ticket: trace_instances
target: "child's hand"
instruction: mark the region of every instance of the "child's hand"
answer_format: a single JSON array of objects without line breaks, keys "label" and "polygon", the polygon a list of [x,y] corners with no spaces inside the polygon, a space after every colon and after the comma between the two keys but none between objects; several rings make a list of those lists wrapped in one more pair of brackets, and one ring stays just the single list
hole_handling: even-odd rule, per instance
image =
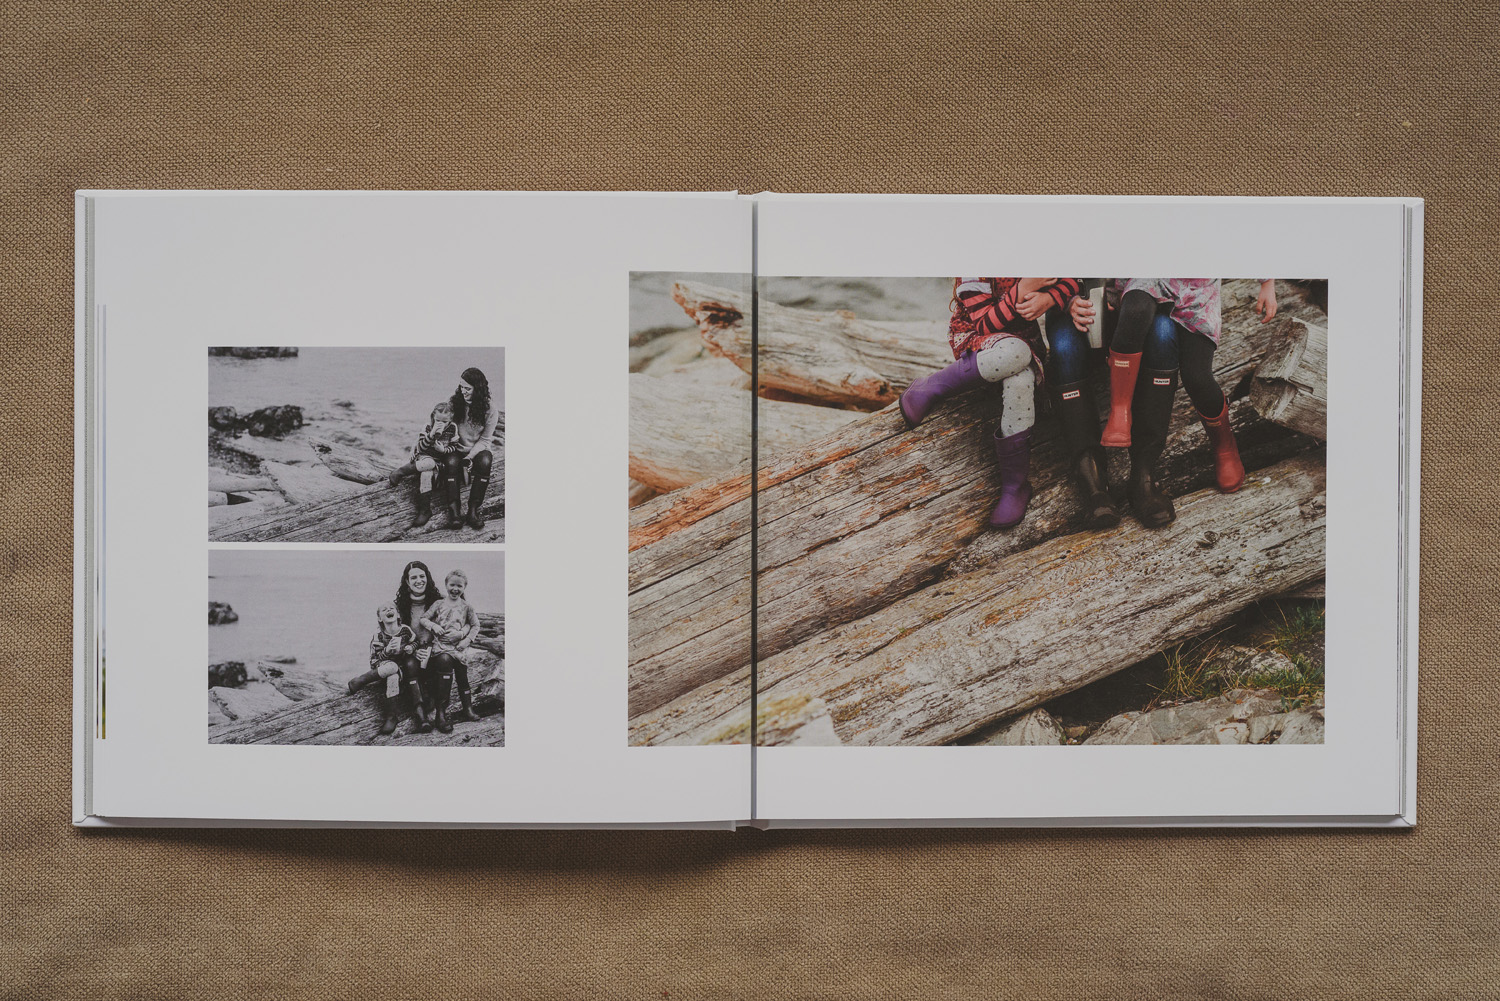
[{"label": "child's hand", "polygon": [[1017,311],[1025,320],[1036,320],[1041,316],[1054,304],[1049,294],[1039,291],[1034,291],[1023,297],[1017,305]]},{"label": "child's hand", "polygon": [[456,649],[463,651],[467,650],[471,644],[470,638],[466,636],[456,644]]},{"label": "child's hand", "polygon": [[1275,292],[1275,280],[1269,280],[1262,283],[1255,306],[1255,311],[1261,318],[1262,323],[1268,322],[1277,315],[1278,307]]},{"label": "child's hand", "polygon": [[1075,327],[1080,333],[1088,333],[1096,319],[1096,311],[1091,301],[1087,298],[1079,296],[1072,299],[1070,305],[1070,314]]}]

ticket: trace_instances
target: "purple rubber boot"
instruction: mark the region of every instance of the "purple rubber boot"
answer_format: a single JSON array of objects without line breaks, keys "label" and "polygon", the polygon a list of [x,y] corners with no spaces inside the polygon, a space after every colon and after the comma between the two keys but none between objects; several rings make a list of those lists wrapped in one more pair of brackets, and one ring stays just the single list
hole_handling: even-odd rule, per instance
[{"label": "purple rubber boot", "polygon": [[938,401],[981,384],[984,380],[979,372],[975,353],[966,352],[956,361],[942,370],[915,380],[899,398],[900,409],[908,426],[914,428],[922,422]]},{"label": "purple rubber boot", "polygon": [[995,432],[994,441],[1001,482],[1001,498],[990,518],[990,526],[999,529],[1010,529],[1019,524],[1024,517],[1033,491],[1028,478],[1031,428],[1027,428],[1008,437],[1001,437],[999,430]]}]

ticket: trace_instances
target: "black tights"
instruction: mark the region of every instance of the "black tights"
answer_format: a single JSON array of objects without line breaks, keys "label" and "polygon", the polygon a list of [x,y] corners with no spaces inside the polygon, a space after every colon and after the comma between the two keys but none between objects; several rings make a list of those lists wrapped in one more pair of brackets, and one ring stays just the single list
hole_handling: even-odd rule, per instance
[{"label": "black tights", "polygon": [[[487,481],[490,475],[492,463],[492,453],[486,449],[475,454],[470,462],[470,472],[473,479],[478,480],[482,479]],[[465,454],[460,452],[449,455],[445,461],[446,474],[452,483],[459,484],[463,483]]]},{"label": "black tights", "polygon": [[[1175,356],[1170,363],[1161,365],[1163,369],[1178,368],[1183,386],[1198,411],[1210,417],[1217,417],[1224,409],[1226,398],[1213,374],[1213,360],[1216,344],[1208,337],[1188,331],[1170,318],[1171,303],[1158,304],[1153,296],[1141,290],[1134,290],[1125,294],[1121,302],[1119,317],[1111,347],[1118,353],[1131,354],[1140,353],[1155,324],[1158,343],[1168,340],[1175,342]],[[1173,337],[1163,337],[1169,326]]]}]

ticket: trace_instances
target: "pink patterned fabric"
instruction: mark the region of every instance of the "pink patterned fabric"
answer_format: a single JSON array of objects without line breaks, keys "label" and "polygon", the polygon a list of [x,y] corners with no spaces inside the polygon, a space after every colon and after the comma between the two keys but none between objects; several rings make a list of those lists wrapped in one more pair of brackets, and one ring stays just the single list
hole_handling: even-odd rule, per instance
[{"label": "pink patterned fabric", "polygon": [[1171,319],[1187,330],[1208,337],[1217,345],[1221,332],[1221,279],[1151,278],[1131,278],[1127,279],[1111,279],[1112,284],[1122,297],[1127,292],[1137,290],[1145,291],[1159,302],[1172,304]]}]

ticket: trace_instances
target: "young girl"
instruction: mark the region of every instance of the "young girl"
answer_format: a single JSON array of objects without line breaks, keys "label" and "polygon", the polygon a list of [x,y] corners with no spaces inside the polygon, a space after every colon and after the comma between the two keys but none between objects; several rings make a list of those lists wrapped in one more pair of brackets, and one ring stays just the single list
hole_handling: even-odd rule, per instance
[{"label": "young girl", "polygon": [[[1228,416],[1227,398],[1213,377],[1212,360],[1221,332],[1221,283],[1219,279],[1167,279],[1135,278],[1114,280],[1121,293],[1118,322],[1109,357],[1111,380],[1111,411],[1100,441],[1105,447],[1126,447],[1132,444],[1132,402],[1139,373],[1142,347],[1149,331],[1164,316],[1177,330],[1178,364],[1182,382],[1203,423],[1214,454],[1217,489],[1224,493],[1236,492],[1246,479]],[[1265,323],[1276,315],[1274,280],[1263,280],[1255,308]]]},{"label": "young girl", "polygon": [[431,495],[434,483],[434,474],[451,454],[463,451],[451,401],[444,399],[432,409],[428,424],[419,434],[409,462],[388,474],[388,480],[393,487],[403,476],[415,473],[418,477],[417,513],[411,524],[413,528],[423,527],[431,518]]},{"label": "young girl", "polygon": [[[377,609],[377,629],[369,643],[370,669],[348,682],[348,691],[352,696],[359,688],[383,678],[386,682],[382,703],[382,724],[379,732],[383,735],[390,735],[396,728],[396,700],[400,693],[402,677],[401,663],[416,652],[417,641],[414,630],[401,622],[395,604],[384,604]],[[420,703],[420,694],[414,696],[414,702]]]},{"label": "young girl", "polygon": [[1022,522],[1032,491],[1029,483],[1030,435],[1034,422],[1036,373],[1040,371],[1040,332],[1036,321],[1052,307],[1066,307],[1080,288],[1076,279],[956,278],[949,335],[955,362],[938,372],[915,380],[901,396],[898,404],[909,427],[918,426],[938,401],[986,383],[1000,383],[1004,401],[1001,422],[993,437],[1001,481],[1001,498],[990,517],[991,526],[1006,530]]},{"label": "young girl", "polygon": [[462,570],[452,570],[445,578],[446,596],[429,607],[421,622],[432,634],[432,654],[428,665],[436,680],[434,723],[444,734],[453,731],[446,714],[454,676],[457,676],[462,712],[455,718],[473,721],[479,720],[473,712],[467,665],[461,656],[481,630],[477,614],[465,598],[468,577]]}]

